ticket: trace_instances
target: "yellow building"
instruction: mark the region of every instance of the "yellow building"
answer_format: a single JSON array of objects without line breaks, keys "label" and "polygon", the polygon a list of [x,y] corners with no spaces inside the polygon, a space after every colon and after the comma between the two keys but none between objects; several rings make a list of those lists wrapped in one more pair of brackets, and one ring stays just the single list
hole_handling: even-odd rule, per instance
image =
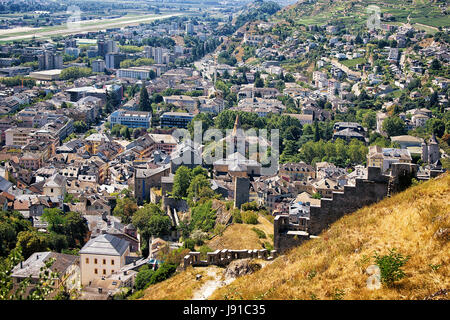
[{"label": "yellow building", "polygon": [[91,154],[96,154],[98,151],[98,147],[104,143],[106,142],[110,142],[111,140],[106,134],[94,133],[89,136],[85,139],[86,143],[86,151],[90,153]]},{"label": "yellow building", "polygon": [[368,167],[378,167],[382,169],[382,173],[390,169],[392,163],[411,163],[412,159],[410,152],[406,149],[390,148],[382,148],[378,146],[369,146],[369,152],[367,158]]}]

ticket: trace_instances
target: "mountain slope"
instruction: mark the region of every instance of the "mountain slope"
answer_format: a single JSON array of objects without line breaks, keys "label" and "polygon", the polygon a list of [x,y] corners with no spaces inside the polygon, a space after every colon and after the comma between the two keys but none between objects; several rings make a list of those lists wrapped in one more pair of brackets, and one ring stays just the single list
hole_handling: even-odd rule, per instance
[{"label": "mountain slope", "polygon": [[450,19],[445,13],[449,11],[449,6],[447,2],[443,0],[417,0],[413,1],[399,0],[319,0],[310,1],[305,0],[301,0],[295,4],[286,7],[277,14],[277,18],[287,20],[295,24],[301,24],[308,25],[315,24],[320,25],[329,23],[331,21],[337,22],[338,21],[347,22],[351,25],[365,25],[367,19],[373,12],[367,10],[370,5],[379,7],[382,15],[382,20],[390,23],[394,23],[398,24],[407,22],[423,24],[436,27],[443,26],[441,27],[450,26]]},{"label": "mountain slope", "polygon": [[[337,221],[320,238],[309,241],[278,258],[271,264],[253,274],[238,279],[229,285],[219,289],[210,297],[214,299],[423,299],[443,289],[450,290],[450,254],[449,236],[450,224],[450,176],[446,174],[438,178],[421,184],[371,206],[364,208]],[[391,248],[396,248],[401,254],[410,255],[410,259],[403,268],[407,277],[396,283],[393,288],[383,288],[373,291],[366,288],[366,280],[370,276],[364,272],[368,266],[374,263],[374,253],[387,254]],[[446,236],[437,236],[437,230],[447,230]],[[439,296],[435,298],[449,298],[445,296]]]}]

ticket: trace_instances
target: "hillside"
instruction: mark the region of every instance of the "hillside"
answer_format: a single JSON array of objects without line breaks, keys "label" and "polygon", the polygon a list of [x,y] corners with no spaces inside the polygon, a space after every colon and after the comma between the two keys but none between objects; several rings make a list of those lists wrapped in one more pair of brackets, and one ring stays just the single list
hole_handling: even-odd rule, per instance
[{"label": "hillside", "polygon": [[[211,298],[216,299],[384,299],[423,299],[443,289],[449,290],[450,256],[449,230],[450,226],[450,176],[446,174],[441,177],[421,184],[371,206],[362,209],[337,221],[320,238],[309,241],[287,253],[256,273],[238,279],[229,285],[215,291]],[[387,254],[391,248],[395,248],[404,255],[410,255],[410,259],[403,268],[407,277],[396,283],[393,288],[383,288],[372,291],[366,288],[366,281],[369,275],[365,273],[366,268],[374,262],[374,253]],[[447,230],[444,236],[436,236],[438,229]]]},{"label": "hillside", "polygon": [[[246,249],[263,249],[263,242],[268,242],[273,246],[273,241],[271,237],[273,234],[273,224],[260,215],[258,221],[259,223],[255,225],[247,224],[232,224],[226,228],[222,235],[218,235],[205,243],[209,247],[214,250],[231,249],[239,250]],[[256,232],[251,229],[256,228],[265,232],[266,238],[259,239]]]},{"label": "hillside", "polygon": [[449,9],[447,1],[431,0],[417,0],[413,1],[397,0],[384,0],[380,1],[370,0],[317,0],[315,1],[300,1],[283,9],[276,15],[278,19],[285,19],[294,24],[312,25],[313,24],[322,25],[327,23],[332,20],[336,21],[349,22],[352,26],[365,25],[368,16],[372,14],[367,12],[367,7],[371,5],[377,6],[381,9],[382,19],[386,23],[400,24],[409,22],[413,24],[419,24],[434,27],[446,27],[450,26],[450,18],[445,14]]},{"label": "hillside", "polygon": [[[193,299],[210,282],[216,289],[209,298],[214,299],[387,299],[423,299],[435,294],[438,299],[449,298],[438,294],[441,289],[450,290],[449,242],[450,214],[450,176],[446,174],[441,177],[414,187],[369,207],[364,208],[339,220],[317,239],[311,240],[279,257],[254,274],[242,277],[221,288],[224,268],[212,267],[190,267],[185,271],[176,274],[167,280],[147,288],[142,294],[141,299]],[[403,268],[407,277],[397,282],[393,288],[384,288],[372,291],[366,288],[366,280],[370,276],[364,272],[374,262],[373,255],[377,253],[384,254],[391,248],[395,248],[404,255],[410,255],[410,259]],[[239,233],[233,226],[221,236],[222,241],[233,243],[239,242],[239,238],[230,240]],[[438,229],[447,230],[446,236],[435,236]],[[263,221],[256,226],[265,230],[267,224]],[[194,279],[198,273],[204,276],[199,280]]]}]

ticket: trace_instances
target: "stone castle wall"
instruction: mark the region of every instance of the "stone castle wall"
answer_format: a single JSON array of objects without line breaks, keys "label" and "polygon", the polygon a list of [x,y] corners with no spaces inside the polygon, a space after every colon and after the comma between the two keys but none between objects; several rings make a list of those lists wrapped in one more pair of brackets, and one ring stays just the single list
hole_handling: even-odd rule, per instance
[{"label": "stone castle wall", "polygon": [[295,230],[294,226],[289,224],[289,216],[277,216],[274,221],[274,246],[277,251],[281,252],[298,245],[304,241],[314,237],[326,229],[333,223],[346,214],[353,212],[363,207],[379,201],[386,197],[388,193],[389,177],[382,174],[380,168],[374,167],[368,167],[368,179],[356,179],[355,186],[344,186],[344,190],[338,192],[334,191],[331,199],[325,198],[321,200],[320,206],[310,206],[310,219],[308,223],[307,232],[299,230]]},{"label": "stone castle wall", "polygon": [[309,234],[317,235],[327,228],[344,215],[355,211],[365,206],[372,204],[381,200],[387,196],[388,190],[389,177],[381,174],[381,169],[376,167],[368,167],[368,179],[356,179],[355,186],[344,186],[344,190],[340,192],[333,192],[331,199],[321,199],[320,206],[310,206],[310,217],[308,230]]},{"label": "stone castle wall", "polygon": [[200,252],[191,252],[184,257],[183,268],[185,269],[189,266],[207,266],[211,265],[224,266],[228,265],[231,261],[240,259],[244,259],[248,258],[253,259],[259,259],[270,260],[276,257],[277,253],[277,250],[268,251],[267,249],[241,250],[231,250],[225,249],[221,250],[217,250],[213,252],[207,252],[207,260],[200,260]]}]

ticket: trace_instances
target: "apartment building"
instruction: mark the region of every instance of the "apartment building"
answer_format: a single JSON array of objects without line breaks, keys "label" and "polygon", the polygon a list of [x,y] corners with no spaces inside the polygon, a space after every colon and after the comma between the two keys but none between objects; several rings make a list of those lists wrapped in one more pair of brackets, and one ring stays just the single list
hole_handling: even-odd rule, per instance
[{"label": "apartment building", "polygon": [[115,111],[110,115],[109,120],[111,124],[111,127],[117,124],[123,125],[132,128],[146,128],[146,129],[151,127],[151,118],[152,120],[151,112],[139,111],[134,111],[121,109]]}]

